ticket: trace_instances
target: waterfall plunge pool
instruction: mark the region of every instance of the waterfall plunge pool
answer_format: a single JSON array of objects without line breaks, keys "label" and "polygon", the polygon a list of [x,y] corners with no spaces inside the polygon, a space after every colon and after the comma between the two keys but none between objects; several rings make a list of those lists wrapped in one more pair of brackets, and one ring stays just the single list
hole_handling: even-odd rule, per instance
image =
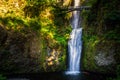
[{"label": "waterfall plunge pool", "polygon": [[78,73],[76,75],[72,74],[67,74],[64,72],[48,72],[44,73],[37,73],[31,74],[33,73],[29,74],[25,73],[26,74],[15,74],[5,75],[7,76],[7,80],[107,80],[105,79],[111,76],[109,75],[110,76],[106,75],[93,73],[84,72]]}]

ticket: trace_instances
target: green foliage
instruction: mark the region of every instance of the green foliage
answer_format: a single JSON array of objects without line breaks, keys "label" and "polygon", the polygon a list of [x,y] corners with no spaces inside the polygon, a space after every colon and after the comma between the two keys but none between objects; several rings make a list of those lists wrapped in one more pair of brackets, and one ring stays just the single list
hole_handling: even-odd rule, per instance
[{"label": "green foliage", "polygon": [[25,6],[24,11],[25,16],[28,17],[35,17],[39,16],[40,12],[40,8],[39,5],[32,6],[28,5],[29,6]]},{"label": "green foliage", "polygon": [[85,1],[83,0],[83,4],[81,5],[90,6],[91,6],[97,2],[97,0],[91,0]]},{"label": "green foliage", "polygon": [[112,30],[108,32],[104,35],[104,39],[111,40],[115,40],[116,42],[120,42],[120,36],[119,38],[120,34],[119,35],[117,30]]},{"label": "green foliage", "polygon": [[8,28],[11,29],[15,29],[16,30],[19,24],[20,27],[21,26],[25,25],[24,21],[18,17],[6,17],[4,18],[0,17],[0,22]]},{"label": "green foliage", "polygon": [[[120,30],[120,12],[120,8],[119,4],[120,2],[117,0],[89,0],[82,4],[85,5],[85,4],[91,6],[91,9],[87,11],[83,10],[81,16],[82,14],[83,20],[82,19],[83,33],[83,63],[83,67],[85,67],[85,69],[92,70],[92,71],[99,70],[97,71],[107,72],[108,67],[105,67],[107,68],[97,66],[95,63],[94,57],[98,54],[97,50],[99,51],[100,50],[104,52],[110,53],[109,47],[107,46],[110,46],[111,48],[115,48],[117,54],[118,52],[117,56],[119,56],[118,54],[120,53],[118,49],[119,49],[120,40],[119,36],[120,36],[119,32]],[[115,59],[117,63],[115,64],[119,64],[119,59],[115,58]],[[113,67],[111,67],[111,72],[113,69]],[[103,45],[100,44],[102,43]],[[98,48],[99,48],[101,49],[97,49]],[[107,51],[108,49],[109,51]],[[104,43],[105,42],[107,43]],[[104,47],[106,48],[103,48]]]},{"label": "green foliage", "polygon": [[90,35],[90,34],[83,33],[83,38],[82,36],[83,42],[83,47],[84,45],[83,50],[83,54],[84,52],[83,57],[85,58],[82,59],[83,63],[81,64],[83,64],[83,68],[89,69],[91,71],[98,69],[95,63],[93,62],[95,61],[94,58],[96,54],[96,46],[99,42],[100,41],[98,37],[99,36],[94,35]]},{"label": "green foliage", "polygon": [[32,27],[32,30],[36,31],[40,31],[41,27],[40,19],[38,18],[34,18],[30,20],[29,19],[28,23],[30,27],[31,29]]},{"label": "green foliage", "polygon": [[55,0],[26,0],[28,5],[40,5],[45,6],[43,5],[54,3],[57,1]]},{"label": "green foliage", "polygon": [[[118,11],[119,9],[110,11],[109,9],[108,11],[107,10],[104,12],[104,16],[103,17],[104,17],[104,23],[106,26],[109,26],[111,30],[117,28],[118,29],[118,27],[120,24],[119,21],[120,21],[120,15],[119,16],[120,12]],[[114,28],[114,27],[116,27]],[[120,29],[120,28],[119,29]]]},{"label": "green foliage", "polygon": [[59,67],[58,68],[59,70],[63,69],[61,70],[66,70],[66,55],[63,55],[63,56],[59,58],[59,62],[61,63]]},{"label": "green foliage", "polygon": [[41,13],[43,11],[47,8],[56,3],[56,1],[54,0],[26,0],[27,2],[26,6],[24,8],[25,16],[32,17],[38,17]]},{"label": "green foliage", "polygon": [[[55,17],[54,18],[54,24],[58,26],[64,26],[62,25],[67,24],[70,25],[68,24],[70,17],[67,13],[65,13],[61,12],[64,10],[59,6],[55,7],[57,6],[53,6],[52,13],[52,15],[53,13]],[[64,21],[65,21],[65,22],[64,23]]]},{"label": "green foliage", "polygon": [[4,76],[0,74],[0,80],[7,80],[5,76],[4,78]]},{"label": "green foliage", "polygon": [[19,31],[23,31],[24,28],[28,29],[31,30],[29,29],[36,31],[40,31],[41,27],[41,25],[38,18],[37,19],[35,18],[27,19],[19,17],[13,16],[15,17],[13,17],[7,16],[9,17],[1,18],[0,16],[0,22],[4,25],[5,25],[7,29],[12,30]]}]

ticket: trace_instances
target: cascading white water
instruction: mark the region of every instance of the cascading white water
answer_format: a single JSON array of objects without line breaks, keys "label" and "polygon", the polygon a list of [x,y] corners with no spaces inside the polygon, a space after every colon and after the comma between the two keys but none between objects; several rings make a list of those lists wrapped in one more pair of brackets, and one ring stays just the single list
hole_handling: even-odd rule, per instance
[{"label": "cascading white water", "polygon": [[[80,18],[79,14],[80,16],[80,11],[74,11],[73,14],[72,23],[72,27],[73,29],[71,33],[69,42],[68,43],[69,57],[69,67],[67,73],[68,74],[73,74],[80,73],[80,60],[81,56],[82,44],[81,38],[82,34],[82,28],[80,28]],[[80,0],[74,0],[74,7],[78,7],[80,3]]]}]

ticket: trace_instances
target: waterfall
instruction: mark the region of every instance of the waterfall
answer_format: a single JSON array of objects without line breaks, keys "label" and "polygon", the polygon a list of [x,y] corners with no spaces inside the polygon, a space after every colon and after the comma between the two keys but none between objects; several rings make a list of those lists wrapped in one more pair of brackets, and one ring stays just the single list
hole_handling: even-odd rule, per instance
[{"label": "waterfall", "polygon": [[[82,28],[80,26],[80,18],[79,14],[80,16],[80,11],[75,11],[73,12],[72,21],[72,27],[73,29],[70,35],[70,39],[68,43],[69,58],[69,64],[68,62],[69,66],[67,73],[68,74],[73,74],[80,73],[80,60],[81,56],[82,44],[81,38],[82,34]],[[78,7],[80,3],[80,0],[74,0],[75,2],[74,3],[74,7]]]}]

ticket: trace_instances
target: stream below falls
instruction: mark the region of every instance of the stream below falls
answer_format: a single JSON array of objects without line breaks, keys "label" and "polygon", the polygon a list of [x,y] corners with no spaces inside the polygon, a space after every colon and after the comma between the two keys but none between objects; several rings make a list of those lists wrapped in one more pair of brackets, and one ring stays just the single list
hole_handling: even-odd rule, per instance
[{"label": "stream below falls", "polygon": [[50,72],[46,73],[42,73],[28,74],[27,73],[23,74],[13,74],[7,75],[7,80],[107,80],[105,79],[111,75],[107,76],[109,75],[107,75],[92,73],[88,73],[86,72],[82,73],[82,72],[78,74],[70,75],[72,74],[67,75],[63,72]]}]

